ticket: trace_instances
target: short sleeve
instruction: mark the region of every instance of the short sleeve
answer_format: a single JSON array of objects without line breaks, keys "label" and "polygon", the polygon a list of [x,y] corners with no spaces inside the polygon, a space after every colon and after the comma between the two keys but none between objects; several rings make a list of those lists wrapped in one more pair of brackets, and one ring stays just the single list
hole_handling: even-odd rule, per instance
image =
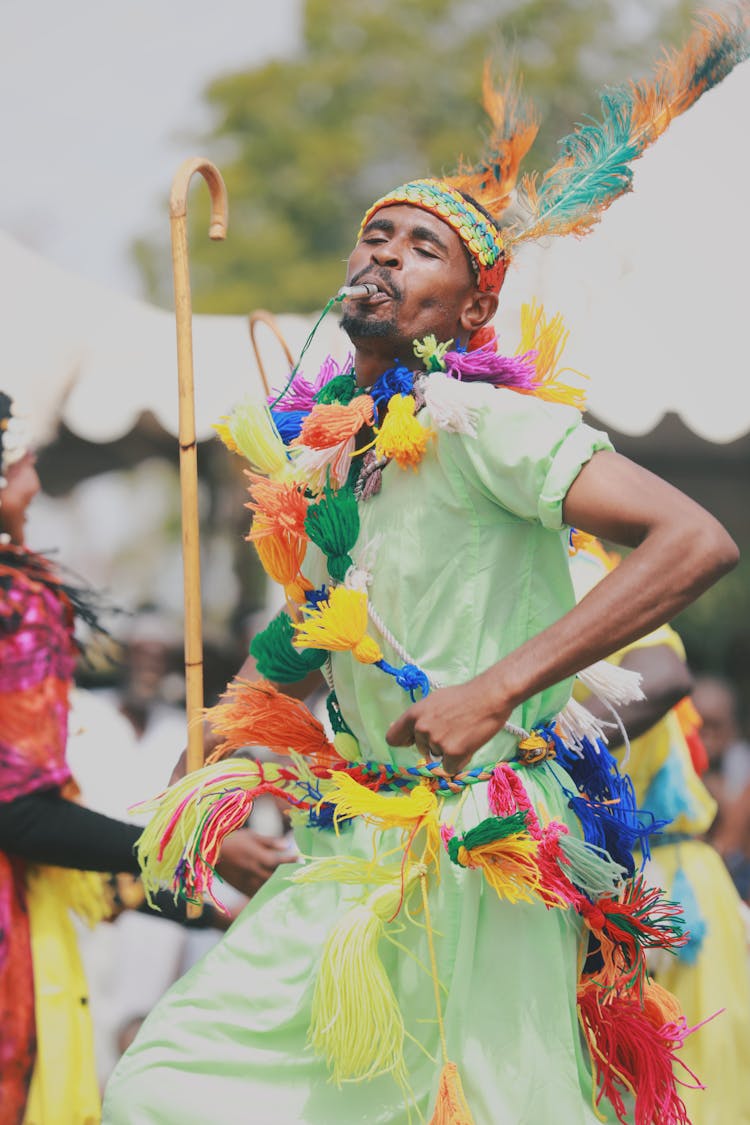
[{"label": "short sleeve", "polygon": [[448,470],[459,473],[467,485],[488,500],[523,519],[540,522],[546,528],[558,530],[564,526],[562,510],[564,498],[582,468],[596,452],[613,448],[606,433],[594,429],[583,422],[580,412],[574,407],[546,402],[508,389],[474,385],[466,388],[467,403],[478,412],[476,434],[440,434],[441,454]]}]

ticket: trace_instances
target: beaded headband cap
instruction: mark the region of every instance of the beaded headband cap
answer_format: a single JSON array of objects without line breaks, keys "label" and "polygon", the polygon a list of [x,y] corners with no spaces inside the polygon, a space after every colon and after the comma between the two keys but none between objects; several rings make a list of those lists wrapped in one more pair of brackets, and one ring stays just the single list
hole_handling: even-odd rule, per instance
[{"label": "beaded headband cap", "polygon": [[401,186],[383,196],[370,207],[361,224],[359,238],[377,211],[388,206],[400,204],[411,205],[431,213],[451,227],[463,242],[476,269],[478,287],[484,291],[499,292],[505,273],[505,249],[500,231],[478,209],[457,190],[445,181],[432,179],[419,179]]}]

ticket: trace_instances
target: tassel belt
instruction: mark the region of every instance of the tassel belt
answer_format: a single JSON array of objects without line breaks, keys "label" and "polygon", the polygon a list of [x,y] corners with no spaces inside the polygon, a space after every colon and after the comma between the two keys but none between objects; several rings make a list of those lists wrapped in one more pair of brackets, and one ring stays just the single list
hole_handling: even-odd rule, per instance
[{"label": "tassel belt", "polygon": [[[437,791],[459,793],[467,786],[490,780],[499,762],[484,766],[462,771],[454,775],[448,774],[440,759],[413,766],[401,767],[383,763],[369,761],[351,765],[344,771],[361,784],[373,789],[401,788],[420,783],[425,779],[433,783],[431,787]],[[525,766],[535,766],[555,757],[555,747],[553,741],[533,732],[519,743],[516,763]]]}]

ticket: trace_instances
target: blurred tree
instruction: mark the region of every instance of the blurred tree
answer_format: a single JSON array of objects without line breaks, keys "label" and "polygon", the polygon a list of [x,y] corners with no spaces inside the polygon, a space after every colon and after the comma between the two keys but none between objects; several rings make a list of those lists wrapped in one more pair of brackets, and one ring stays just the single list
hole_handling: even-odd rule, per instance
[{"label": "blurred tree", "polygon": [[[196,312],[243,313],[260,306],[277,311],[310,311],[321,306],[339,284],[357,226],[367,206],[384,191],[410,178],[452,170],[460,154],[476,159],[484,141],[480,86],[484,58],[496,55],[499,75],[513,56],[542,115],[542,127],[529,161],[542,169],[554,160],[555,144],[586,112],[597,113],[596,88],[646,71],[658,46],[683,39],[691,6],[688,0],[451,0],[361,0],[347,5],[333,0],[305,0],[302,48],[298,57],[218,79],[206,91],[217,120],[213,132],[198,146],[222,168],[230,195],[230,231],[226,244],[208,244],[206,192],[197,192],[191,210],[192,285]],[[172,304],[168,244],[142,240],[133,248],[150,298],[164,305]]]}]

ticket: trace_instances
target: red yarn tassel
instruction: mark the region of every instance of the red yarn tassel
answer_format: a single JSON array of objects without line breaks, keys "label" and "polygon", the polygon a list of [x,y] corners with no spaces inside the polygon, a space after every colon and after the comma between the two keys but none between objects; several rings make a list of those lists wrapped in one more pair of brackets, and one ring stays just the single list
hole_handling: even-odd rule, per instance
[{"label": "red yarn tassel", "polygon": [[[675,1055],[690,1031],[682,1015],[678,1021],[656,1025],[648,1019],[647,1011],[635,997],[606,994],[594,983],[587,981],[580,986],[578,994],[579,1020],[590,1052],[598,1093],[597,1106],[605,1096],[612,1105],[619,1122],[625,1125],[631,1120],[622,1094],[628,1092],[634,1096],[634,1125],[690,1125],[685,1105],[678,1093],[673,1069],[676,1064],[684,1066]],[[662,1006],[656,1003],[651,1014],[657,1014]]]},{"label": "red yarn tassel", "polygon": [[601,940],[605,966],[609,966],[606,983],[616,983],[620,986],[642,985],[646,975],[645,949],[654,948],[672,951],[686,944],[690,934],[683,929],[684,919],[681,906],[664,898],[663,893],[659,888],[647,887],[643,876],[639,876],[629,882],[623,899],[606,896],[599,898],[595,904],[584,906],[582,912],[590,928]]}]

